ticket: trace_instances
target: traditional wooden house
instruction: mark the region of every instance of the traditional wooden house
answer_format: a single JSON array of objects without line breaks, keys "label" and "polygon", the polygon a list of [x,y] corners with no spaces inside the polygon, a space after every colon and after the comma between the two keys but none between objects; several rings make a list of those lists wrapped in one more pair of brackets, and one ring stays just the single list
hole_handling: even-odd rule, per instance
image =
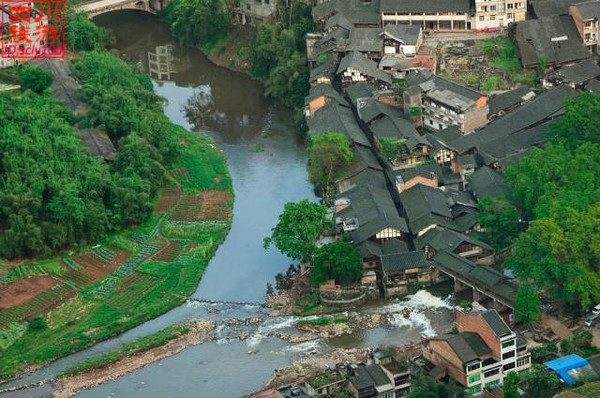
[{"label": "traditional wooden house", "polygon": [[418,52],[424,40],[423,30],[421,26],[417,25],[386,25],[381,32],[380,35],[383,39],[383,54],[388,55],[414,57]]},{"label": "traditional wooden house", "polygon": [[343,90],[350,85],[359,82],[366,82],[371,86],[376,89],[386,88],[391,86],[392,80],[390,76],[377,68],[377,63],[369,59],[364,55],[356,50],[347,54],[341,61],[336,73],[340,79]]},{"label": "traditional wooden house", "polygon": [[349,107],[348,103],[337,90],[330,86],[325,84],[321,84],[310,87],[309,95],[305,98],[305,110],[304,115],[307,120],[311,118],[317,111],[329,103],[334,102],[340,105]]},{"label": "traditional wooden house", "polygon": [[389,297],[407,294],[411,286],[420,283],[430,283],[437,280],[438,273],[434,266],[433,262],[428,260],[424,251],[420,250],[383,255],[380,258],[381,265],[382,285],[384,293],[384,297]]},{"label": "traditional wooden house", "polygon": [[469,260],[479,265],[489,265],[493,264],[495,258],[493,248],[480,240],[474,239],[467,235],[442,227],[437,227],[429,230],[415,241],[416,248],[425,252],[427,259],[432,259],[439,251],[447,251]]}]

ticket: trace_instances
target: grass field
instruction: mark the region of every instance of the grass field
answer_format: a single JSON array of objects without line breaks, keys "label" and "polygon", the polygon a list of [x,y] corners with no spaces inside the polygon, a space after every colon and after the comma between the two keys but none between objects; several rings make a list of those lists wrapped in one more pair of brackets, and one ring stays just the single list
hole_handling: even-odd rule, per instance
[{"label": "grass field", "polygon": [[[157,210],[143,225],[107,236],[104,240],[88,247],[85,251],[10,268],[2,267],[0,289],[8,289],[11,283],[28,281],[33,276],[53,277],[58,283],[28,300],[13,307],[0,310],[0,379],[8,379],[29,368],[83,349],[97,342],[116,335],[157,316],[180,304],[195,290],[204,270],[219,244],[223,242],[229,229],[233,195],[225,157],[208,136],[192,134],[174,125],[182,155],[173,166],[171,186],[187,195],[197,195],[199,199],[196,210],[183,214],[190,218],[171,222],[170,218],[184,196],[170,193],[163,198],[169,202]],[[178,326],[154,336],[87,362],[80,366],[89,368],[118,359],[121,355],[130,355],[138,346],[147,348],[147,344],[158,344],[173,333],[180,333]],[[215,212],[214,197],[224,200]],[[223,191],[222,195],[203,195],[203,193]],[[205,219],[207,215],[214,215],[216,219]],[[204,198],[210,198],[210,203],[203,203]],[[79,368],[70,371],[83,371]]]}]

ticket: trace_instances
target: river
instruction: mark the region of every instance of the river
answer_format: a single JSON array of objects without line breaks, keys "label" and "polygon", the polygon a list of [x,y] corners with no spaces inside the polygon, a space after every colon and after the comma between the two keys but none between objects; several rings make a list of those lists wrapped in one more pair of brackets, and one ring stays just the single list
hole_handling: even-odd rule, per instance
[{"label": "river", "polygon": [[[81,397],[219,397],[239,397],[257,390],[272,376],[274,369],[284,367],[296,358],[330,351],[335,348],[372,347],[401,344],[417,340],[423,334],[432,335],[447,330],[452,320],[451,306],[447,302],[424,291],[407,300],[368,305],[360,311],[386,313],[391,326],[358,332],[351,335],[296,344],[287,343],[273,336],[277,331],[291,331],[295,317],[270,318],[259,304],[263,301],[267,282],[273,283],[274,275],[287,269],[292,262],[275,249],[264,251],[262,240],[274,225],[285,203],[306,198],[315,199],[306,171],[306,160],[302,139],[294,130],[292,112],[262,96],[263,87],[245,76],[213,65],[200,51],[178,45],[167,26],[154,16],[134,11],[120,11],[96,17],[95,22],[112,30],[116,38],[115,47],[123,57],[151,75],[156,92],[167,100],[165,111],[171,120],[187,128],[208,131],[225,152],[233,182],[235,198],[231,231],[212,259],[193,297],[185,304],[120,336],[98,344],[89,349],[54,362],[31,374],[0,387],[28,384],[54,377],[71,364],[115,347],[123,343],[159,330],[173,323],[196,318],[214,319],[217,323],[217,341],[188,348],[176,355],[126,375],[114,381],[81,393]],[[262,324],[244,329],[251,335],[245,342],[238,339],[239,330],[224,326],[225,319],[259,316]],[[163,77],[150,72],[148,58],[167,45],[172,59]],[[41,397],[52,393],[52,384],[46,384],[42,387],[4,395],[12,397]],[[408,307],[414,310],[409,318],[402,317],[401,312]]]}]

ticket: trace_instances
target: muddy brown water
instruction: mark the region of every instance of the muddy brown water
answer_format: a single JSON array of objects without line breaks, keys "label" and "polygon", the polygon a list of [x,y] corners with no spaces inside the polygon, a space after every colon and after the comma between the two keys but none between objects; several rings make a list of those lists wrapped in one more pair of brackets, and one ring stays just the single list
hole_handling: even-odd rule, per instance
[{"label": "muddy brown water", "polygon": [[[214,65],[199,50],[180,46],[172,36],[168,27],[155,16],[135,11],[119,11],[94,18],[96,23],[112,30],[116,38],[115,47],[123,57],[151,76],[157,93],[166,99],[165,112],[171,120],[189,129],[208,131],[225,153],[232,178],[235,197],[231,231],[212,259],[192,299],[186,303],[117,337],[55,362],[31,374],[0,387],[25,385],[52,378],[74,363],[114,348],[123,343],[154,332],[174,323],[196,318],[214,319],[217,323],[216,341],[188,348],[176,355],[148,365],[114,381],[80,393],[84,397],[178,397],[223,398],[243,396],[259,389],[271,378],[274,369],[284,367],[295,359],[330,351],[335,348],[372,347],[401,344],[419,339],[422,334],[440,333],[451,325],[451,312],[444,301],[424,291],[409,300],[368,305],[360,311],[387,313],[392,325],[354,333],[348,336],[291,344],[274,337],[279,332],[293,332],[294,317],[268,318],[260,304],[264,298],[266,283],[273,282],[276,273],[286,270],[291,261],[275,249],[264,251],[261,241],[274,225],[286,202],[315,197],[307,175],[303,140],[294,129],[292,112],[263,97],[263,87],[246,76]],[[42,397],[52,393],[52,385],[47,383],[42,387],[1,395],[9,397]],[[234,328],[223,325],[228,318],[258,317],[264,320],[258,325]],[[409,319],[399,315],[407,306],[418,308]],[[162,51],[167,51],[166,61],[159,65],[153,62]],[[251,336],[243,342],[236,338],[242,332]],[[161,77],[154,72],[162,67]]]}]

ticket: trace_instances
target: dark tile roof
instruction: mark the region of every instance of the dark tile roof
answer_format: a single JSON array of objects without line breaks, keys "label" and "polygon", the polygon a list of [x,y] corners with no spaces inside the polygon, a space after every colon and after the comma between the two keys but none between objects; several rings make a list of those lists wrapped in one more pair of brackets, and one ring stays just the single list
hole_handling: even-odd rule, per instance
[{"label": "dark tile roof", "polygon": [[576,5],[580,12],[582,16],[582,18],[587,20],[592,19],[600,19],[600,2],[597,0],[593,0],[591,1],[585,1]]},{"label": "dark tile roof", "polygon": [[361,0],[329,0],[314,6],[312,10],[313,18],[316,21],[326,18],[338,13],[343,14],[346,19],[355,25],[358,24],[379,24],[379,15],[378,11],[379,7],[379,0],[373,0],[367,3]]},{"label": "dark tile roof", "polygon": [[516,27],[515,38],[523,65],[528,68],[537,67],[540,57],[543,56],[547,66],[560,65],[580,60],[589,58],[590,54],[583,43],[572,17],[568,15],[550,16],[532,20],[517,22]]},{"label": "dark tile roof", "polygon": [[433,76],[428,80],[419,84],[419,85],[426,95],[431,98],[450,107],[461,110],[466,110],[475,104],[475,103],[482,95],[481,93],[468,87],[464,86],[452,81],[437,76]]},{"label": "dark tile roof", "polygon": [[444,272],[450,272],[457,275],[480,289],[490,291],[510,304],[513,305],[516,296],[517,286],[515,283],[503,274],[489,267],[485,266],[476,265],[470,261],[450,252],[444,251],[440,251],[432,258]]},{"label": "dark tile roof", "polygon": [[504,181],[504,177],[499,173],[492,169],[486,166],[482,166],[471,175],[469,181],[469,188],[478,200],[480,200],[485,197],[505,197],[509,194],[510,190]]},{"label": "dark tile roof", "polygon": [[314,68],[310,72],[309,81],[312,82],[316,81],[319,77],[325,77],[332,81],[335,75],[335,72],[337,68],[337,62],[332,59],[325,63]]},{"label": "dark tile roof", "polygon": [[503,111],[516,105],[518,105],[525,101],[523,97],[527,95],[535,96],[535,93],[529,87],[523,86],[513,90],[507,91],[503,93],[491,95],[489,98],[489,111],[491,115],[495,115],[499,112]]},{"label": "dark tile roof", "polygon": [[[600,76],[600,66],[593,60],[585,60],[576,64],[563,67],[555,74],[570,83],[578,84],[589,80],[594,79]],[[600,10],[600,2],[597,2],[596,5]]]},{"label": "dark tile roof", "polygon": [[355,186],[337,195],[337,199],[350,199],[349,207],[334,214],[334,218],[354,218],[358,224],[358,229],[351,232],[351,241],[355,244],[360,244],[386,228],[392,228],[404,233],[408,233],[408,227],[405,220],[399,215],[388,189],[384,174],[381,172],[371,171],[364,174],[364,179],[357,182]]},{"label": "dark tile roof", "polygon": [[380,258],[382,266],[384,272],[398,271],[416,268],[427,268],[431,263],[426,259],[425,252],[421,250],[418,251],[410,251],[391,254],[383,255]]},{"label": "dark tile roof", "polygon": [[324,35],[318,40],[314,43],[318,51],[322,51],[325,49],[321,47],[328,43],[332,43],[334,45],[333,49],[334,48],[339,45],[344,45],[348,39],[350,35],[350,31],[344,28],[340,28],[329,32]]},{"label": "dark tile roof", "polygon": [[346,135],[350,142],[370,147],[370,143],[354,117],[352,110],[335,102],[330,102],[318,110],[312,118],[307,121],[309,130],[307,135],[312,136],[327,133],[341,133]]},{"label": "dark tile roof", "polygon": [[341,13],[338,13],[329,18],[325,26],[325,29],[328,30],[334,27],[341,27],[348,31],[352,29],[354,27],[352,23]]},{"label": "dark tile roof", "polygon": [[413,125],[407,120],[403,118],[395,116],[385,116],[371,123],[369,127],[374,136],[380,140],[386,137],[390,138],[405,139],[406,141],[406,146],[410,149],[418,145],[422,145],[431,146],[427,138],[419,134]]},{"label": "dark tile roof", "polygon": [[348,102],[346,101],[340,93],[331,86],[326,84],[318,84],[310,88],[309,95],[305,99],[305,104],[319,97],[324,96],[328,98],[332,99],[336,101],[342,105],[349,106]]},{"label": "dark tile roof", "polygon": [[429,179],[436,178],[440,179],[443,172],[441,166],[437,164],[428,164],[426,165],[421,165],[414,167],[397,170],[390,172],[393,181],[400,181],[407,182],[414,178],[418,176],[424,177]]},{"label": "dark tile roof", "polygon": [[365,75],[386,83],[391,84],[392,81],[391,76],[380,70],[378,68],[376,63],[368,58],[363,54],[357,51],[353,51],[348,53],[341,61],[337,70],[336,74],[340,74],[350,68],[356,69]]},{"label": "dark tile roof", "polygon": [[508,326],[495,310],[490,310],[481,314],[482,317],[490,327],[496,336],[503,337],[512,334],[512,332]]},{"label": "dark tile roof", "polygon": [[477,333],[464,332],[459,334],[446,337],[440,339],[446,341],[461,360],[465,364],[472,361],[479,360],[492,354],[491,350],[483,340]]},{"label": "dark tile roof", "polygon": [[381,0],[379,11],[382,12],[411,12],[415,13],[438,12],[451,12],[468,13],[470,10],[470,4],[469,0],[454,0],[450,1],[446,0]]},{"label": "dark tile roof", "polygon": [[596,79],[594,79],[587,83],[585,89],[586,87],[586,90],[591,92],[596,93],[600,92],[600,80]]},{"label": "dark tile roof", "polygon": [[422,27],[419,25],[393,24],[387,24],[383,29],[382,33],[394,39],[407,45],[416,45],[420,35],[422,31]]},{"label": "dark tile roof", "polygon": [[373,97],[374,91],[367,83],[363,82],[359,82],[351,85],[346,88],[346,93],[352,102],[355,104],[358,99],[363,98],[368,98]]},{"label": "dark tile roof", "polygon": [[571,4],[584,2],[586,0],[530,0],[531,6],[534,13],[539,18],[546,16],[558,15],[569,14],[569,5]]},{"label": "dark tile roof", "polygon": [[358,114],[363,121],[368,124],[377,118],[385,115],[389,116],[393,116],[399,118],[403,115],[402,111],[398,108],[382,103],[375,99],[370,99],[363,107],[358,110]]},{"label": "dark tile roof", "polygon": [[364,241],[357,246],[361,253],[362,257],[374,256],[378,256],[409,251],[408,245],[404,241],[397,239],[394,238],[385,240],[376,242],[377,241],[368,240]]},{"label": "dark tile roof", "polygon": [[347,49],[349,51],[372,52],[383,52],[383,38],[380,36],[381,30],[380,28],[356,28],[350,31],[349,42]]},{"label": "dark tile roof", "polygon": [[567,98],[576,94],[577,91],[567,86],[558,86],[539,95],[536,98],[495,120],[482,129],[470,134],[459,137],[451,141],[450,147],[460,153],[464,153],[486,142],[505,137],[518,132],[538,125],[549,119],[555,118],[564,112],[564,103]]},{"label": "dark tile roof", "polygon": [[391,384],[392,382],[381,368],[379,365],[372,364],[366,366],[366,368],[374,382],[375,386],[378,387],[388,384]]},{"label": "dark tile roof", "polygon": [[429,246],[437,252],[442,250],[452,252],[461,244],[465,242],[479,246],[489,251],[493,251],[492,247],[481,241],[473,239],[469,236],[446,228],[437,227],[430,230],[415,240],[415,246],[419,249]]}]

